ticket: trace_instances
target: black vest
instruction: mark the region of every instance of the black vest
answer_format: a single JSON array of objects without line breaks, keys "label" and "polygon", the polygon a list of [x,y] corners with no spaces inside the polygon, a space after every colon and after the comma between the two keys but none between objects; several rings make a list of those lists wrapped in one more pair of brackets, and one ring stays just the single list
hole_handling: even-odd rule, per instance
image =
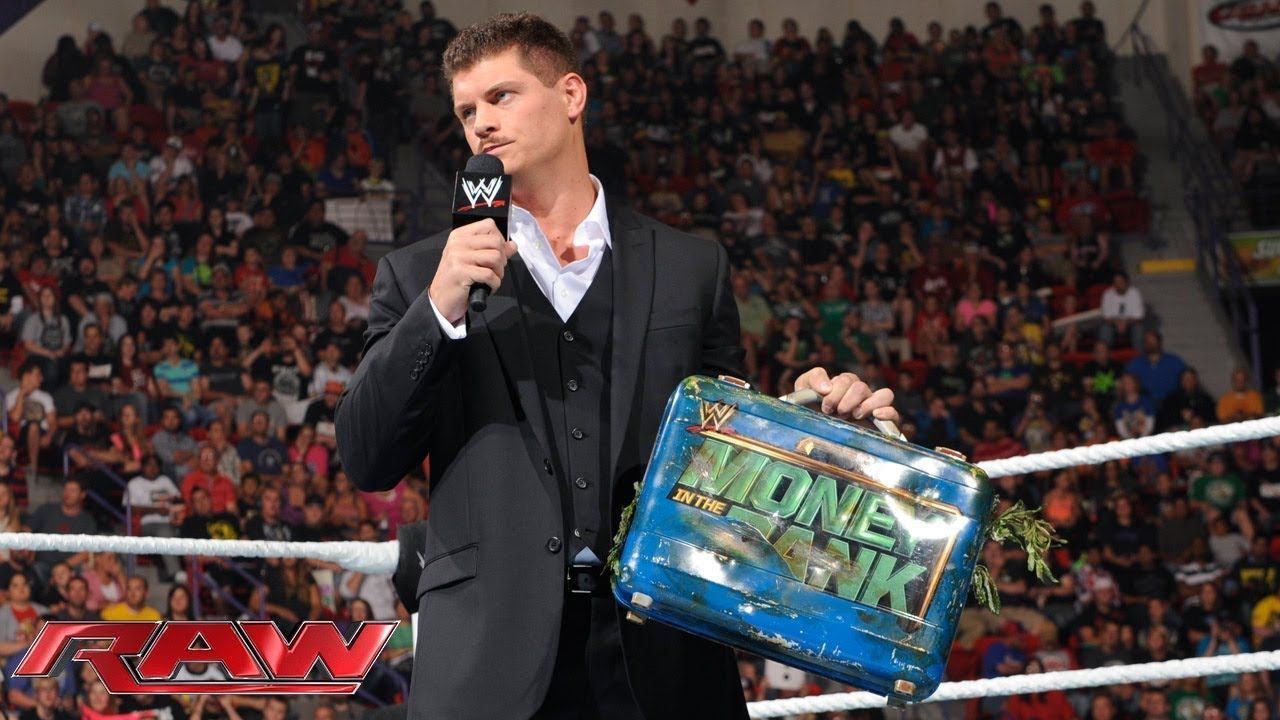
[{"label": "black vest", "polygon": [[613,276],[611,251],[607,249],[588,291],[567,321],[563,321],[522,262],[511,262],[507,268],[515,274],[517,292],[525,317],[534,372],[544,400],[544,408],[526,408],[526,412],[545,412],[556,472],[561,481],[563,508],[566,526],[566,562],[571,563],[586,546],[603,562],[611,546],[608,500],[609,391],[612,345]]}]

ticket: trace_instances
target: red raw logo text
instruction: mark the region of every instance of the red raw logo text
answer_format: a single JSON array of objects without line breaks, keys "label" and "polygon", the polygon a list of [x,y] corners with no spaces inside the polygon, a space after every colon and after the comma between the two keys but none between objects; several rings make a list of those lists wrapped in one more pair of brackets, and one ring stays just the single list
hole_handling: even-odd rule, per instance
[{"label": "red raw logo text", "polygon": [[[333,622],[304,621],[291,641],[286,641],[274,623],[266,621],[76,622],[50,621],[44,626],[16,670],[15,676],[44,677],[59,673],[69,659],[91,663],[110,694],[353,694],[386,644],[399,621],[374,621],[361,623],[350,641],[345,640]],[[172,680],[184,662],[221,663],[228,678],[224,681],[179,682]],[[323,666],[332,680],[306,680],[318,663]],[[108,641],[106,647],[79,647],[75,641]]]}]

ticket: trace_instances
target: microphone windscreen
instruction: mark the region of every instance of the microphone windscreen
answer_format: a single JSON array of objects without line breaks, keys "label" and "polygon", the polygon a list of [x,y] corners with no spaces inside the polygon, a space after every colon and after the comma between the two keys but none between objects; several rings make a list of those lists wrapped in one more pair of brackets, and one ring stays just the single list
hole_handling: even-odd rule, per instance
[{"label": "microphone windscreen", "polygon": [[504,166],[501,160],[492,154],[484,153],[472,156],[468,161],[464,171],[470,173],[498,175],[504,174]]}]

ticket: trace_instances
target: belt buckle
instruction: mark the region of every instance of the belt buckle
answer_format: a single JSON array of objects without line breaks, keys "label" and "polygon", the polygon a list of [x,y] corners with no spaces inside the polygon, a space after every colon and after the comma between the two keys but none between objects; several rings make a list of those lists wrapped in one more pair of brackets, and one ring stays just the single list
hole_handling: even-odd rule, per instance
[{"label": "belt buckle", "polygon": [[573,595],[590,596],[598,596],[603,594],[602,566],[594,564],[573,564],[568,567],[566,575],[568,592]]}]

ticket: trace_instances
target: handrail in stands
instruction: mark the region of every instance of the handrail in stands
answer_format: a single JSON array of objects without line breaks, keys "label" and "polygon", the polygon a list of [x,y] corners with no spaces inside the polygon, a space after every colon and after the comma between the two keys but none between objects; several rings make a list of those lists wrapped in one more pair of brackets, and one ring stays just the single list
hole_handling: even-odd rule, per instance
[{"label": "handrail in stands", "polygon": [[1189,124],[1197,117],[1193,107],[1181,89],[1176,87],[1157,59],[1154,42],[1135,23],[1128,31],[1140,69],[1156,91],[1166,119],[1171,155],[1178,162],[1185,190],[1184,203],[1194,226],[1197,266],[1211,284],[1217,301],[1231,323],[1233,339],[1247,355],[1254,387],[1262,387],[1260,330],[1258,310],[1243,269],[1229,239],[1235,205],[1241,202],[1244,194],[1235,179],[1217,156],[1217,150]]}]

